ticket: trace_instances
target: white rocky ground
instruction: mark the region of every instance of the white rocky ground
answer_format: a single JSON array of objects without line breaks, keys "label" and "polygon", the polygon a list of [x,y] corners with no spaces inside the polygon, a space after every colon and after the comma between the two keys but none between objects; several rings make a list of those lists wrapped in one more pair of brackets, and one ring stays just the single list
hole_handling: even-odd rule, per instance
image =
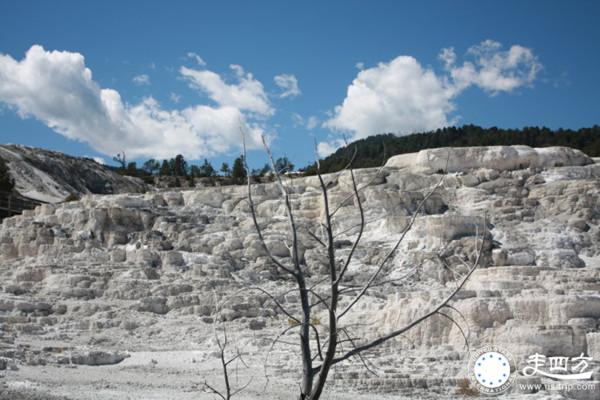
[{"label": "white rocky ground", "polygon": [[[201,393],[202,383],[221,384],[213,331],[214,298],[231,295],[221,317],[251,368],[240,368],[240,381],[254,379],[240,399],[295,399],[299,367],[292,346],[276,345],[267,362],[268,387],[263,366],[272,339],[290,323],[264,295],[238,289],[255,285],[279,293],[282,302],[293,309],[296,299],[291,283],[268,263],[249,217],[245,186],[138,194],[85,196],[82,201],[44,206],[3,221],[0,232],[0,369],[3,365],[0,399],[205,399],[215,397]],[[392,158],[381,172],[371,169],[356,171],[359,181],[370,184],[362,192],[368,224],[345,287],[359,283],[392,245],[425,193],[440,179],[440,171],[448,170],[443,187],[430,199],[386,272],[386,279],[413,273],[401,283],[383,285],[372,291],[347,318],[353,334],[362,340],[402,325],[422,314],[454,286],[453,272],[465,271],[459,258],[473,258],[477,232],[481,232],[486,213],[491,244],[485,248],[481,266],[452,304],[466,316],[471,349],[487,344],[500,345],[512,353],[521,367],[527,355],[537,352],[550,356],[577,356],[584,352],[596,358],[594,380],[599,381],[600,339],[600,166],[578,151],[565,148],[536,149],[511,147],[430,150]],[[456,398],[457,380],[466,377],[468,353],[458,328],[446,319],[438,316],[366,356],[377,376],[367,373],[357,359],[335,368],[325,399]],[[323,252],[305,230],[316,225],[323,212],[316,177],[291,180],[293,205],[301,224],[302,258],[314,281],[323,276]],[[275,184],[254,186],[260,222],[265,226],[267,241],[277,256],[286,257],[287,224]],[[336,215],[339,257],[347,254],[359,215],[351,202]],[[515,390],[509,397],[533,399],[598,398],[598,391],[521,393]],[[326,175],[333,204],[339,204],[350,191],[349,174]]]}]

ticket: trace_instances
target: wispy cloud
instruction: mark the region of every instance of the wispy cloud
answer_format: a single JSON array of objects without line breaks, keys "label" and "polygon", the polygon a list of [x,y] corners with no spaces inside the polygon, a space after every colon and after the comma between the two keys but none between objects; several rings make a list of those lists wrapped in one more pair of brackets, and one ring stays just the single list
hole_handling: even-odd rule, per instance
[{"label": "wispy cloud", "polygon": [[297,78],[293,75],[289,74],[281,74],[274,77],[274,81],[277,86],[282,89],[281,93],[278,95],[282,98],[299,96],[301,93],[299,87]]},{"label": "wispy cloud", "polygon": [[198,53],[192,52],[188,52],[187,55],[187,57],[194,60],[197,64],[199,66],[203,67],[207,65],[207,63],[203,60],[204,59],[197,54]]},{"label": "wispy cloud", "polygon": [[132,80],[136,85],[141,86],[146,85],[150,85],[150,77],[146,74],[139,74],[141,75],[134,76]]},{"label": "wispy cloud", "polygon": [[306,130],[311,130],[315,129],[318,125],[320,121],[318,117],[313,115],[306,118],[302,117],[299,113],[294,113],[291,115],[293,126],[296,127],[302,127],[308,129]]}]

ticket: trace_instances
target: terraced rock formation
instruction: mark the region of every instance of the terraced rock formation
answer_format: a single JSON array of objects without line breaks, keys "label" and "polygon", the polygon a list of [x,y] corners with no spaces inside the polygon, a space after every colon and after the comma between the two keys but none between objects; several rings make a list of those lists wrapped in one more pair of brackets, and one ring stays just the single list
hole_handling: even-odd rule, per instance
[{"label": "terraced rock formation", "polygon": [[[294,309],[298,301],[291,282],[271,265],[263,251],[250,218],[245,185],[141,194],[87,195],[81,201],[45,206],[5,220],[0,227],[0,353],[5,361],[4,382],[7,393],[18,388],[36,393],[82,399],[140,398],[182,399],[200,398],[203,381],[220,382],[213,330],[215,299],[229,297],[221,317],[253,368],[241,370],[242,376],[255,378],[242,398],[288,398],[295,389],[299,362],[293,347],[280,343],[271,350],[266,369],[270,384],[264,395],[265,358],[274,337],[291,323],[264,294],[249,289],[257,285],[278,294],[279,302]],[[430,198],[384,274],[388,282],[377,287],[347,316],[347,326],[358,341],[384,333],[421,315],[452,289],[484,230],[488,238],[480,266],[452,304],[462,314],[471,349],[493,343],[510,351],[521,367],[526,357],[534,353],[571,357],[584,353],[594,357],[597,382],[600,351],[600,166],[581,152],[566,148],[531,149],[525,146],[424,150],[417,154],[392,157],[384,169],[357,170],[367,222],[364,235],[343,287],[358,285],[396,241],[426,193],[445,175],[442,187]],[[337,367],[328,389],[330,398],[352,391],[346,398],[455,397],[458,381],[465,377],[468,354],[460,329],[446,318],[436,317],[364,356],[375,376],[354,359]],[[325,272],[325,257],[320,245],[308,232],[316,229],[324,211],[316,177],[290,180],[293,207],[300,225],[301,257],[314,282]],[[259,220],[272,253],[284,260],[289,256],[287,219],[275,184],[253,186]],[[344,203],[334,219],[339,257],[348,253],[360,219],[353,201]],[[332,204],[341,204],[351,190],[349,173],[326,175]],[[595,392],[542,392],[528,395],[530,399],[597,396]],[[327,321],[315,316],[317,328]]]}]

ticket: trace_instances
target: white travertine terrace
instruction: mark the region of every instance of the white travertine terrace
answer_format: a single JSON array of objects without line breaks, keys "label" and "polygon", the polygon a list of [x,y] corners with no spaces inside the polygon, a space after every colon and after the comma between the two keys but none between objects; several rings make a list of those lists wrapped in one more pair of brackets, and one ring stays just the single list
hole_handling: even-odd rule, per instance
[{"label": "white travertine terrace", "polygon": [[[104,378],[120,398],[157,395],[162,398],[198,398],[199,389],[181,389],[205,378],[218,379],[218,365],[214,363],[211,316],[215,294],[234,293],[245,285],[258,285],[282,293],[294,287],[268,263],[249,217],[245,186],[136,194],[85,196],[81,201],[45,206],[5,220],[0,227],[0,321],[2,354],[20,368],[5,375],[15,381],[40,381],[41,390],[82,399],[111,398],[108,393],[88,391],[94,384],[80,376],[83,372],[97,378],[108,370],[113,378]],[[472,348],[492,343],[508,349],[520,362],[535,352],[551,356],[578,356],[585,352],[600,361],[600,166],[581,152],[567,148],[534,149],[524,146],[436,149],[392,157],[377,177],[377,169],[356,170],[357,179],[368,186],[361,193],[368,223],[346,285],[361,281],[393,244],[427,190],[440,179],[438,172],[447,171],[443,187],[430,199],[385,274],[394,278],[416,269],[405,285],[384,285],[371,292],[347,318],[357,338],[373,337],[410,321],[440,299],[454,285],[452,271],[460,271],[462,264],[452,254],[471,254],[486,215],[490,245],[485,247],[482,265],[452,304],[465,315]],[[403,394],[435,398],[453,397],[457,379],[465,376],[467,353],[460,331],[447,319],[436,317],[366,356],[378,371],[378,377],[369,374],[356,359],[337,368],[329,390],[342,394],[351,389],[359,391],[347,398],[362,398],[359,392]],[[258,375],[244,398],[281,398],[294,389],[298,362],[290,349],[280,345],[271,357],[276,383],[263,395],[262,364],[271,339],[289,323],[265,296],[241,291],[222,313],[255,368],[242,373]],[[253,186],[259,219],[265,228],[267,242],[275,255],[286,258],[287,223],[276,185],[268,184]],[[292,201],[300,225],[314,227],[324,213],[316,177],[293,179]],[[351,202],[336,215],[340,258],[347,254],[359,216]],[[323,252],[304,230],[300,230],[303,259],[314,280],[325,271]],[[326,175],[333,204],[338,204],[350,190],[348,173]],[[293,292],[279,299],[293,309],[296,298]],[[530,398],[561,398],[559,394],[538,394]],[[40,378],[38,364],[44,362],[46,374]],[[77,369],[63,369],[62,364],[79,364]],[[117,364],[99,367],[85,365],[112,362]],[[66,350],[41,351],[48,347]]]}]

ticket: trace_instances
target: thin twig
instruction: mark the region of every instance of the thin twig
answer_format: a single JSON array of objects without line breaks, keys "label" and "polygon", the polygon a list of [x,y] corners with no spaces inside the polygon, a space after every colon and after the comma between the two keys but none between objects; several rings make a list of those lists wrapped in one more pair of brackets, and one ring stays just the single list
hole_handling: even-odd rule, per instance
[{"label": "thin twig", "polygon": [[451,301],[464,285],[479,265],[483,251],[483,247],[485,242],[485,233],[486,219],[484,216],[484,233],[481,244],[477,254],[476,260],[457,288],[452,291],[446,298],[433,309],[402,328],[398,329],[358,347],[333,360],[333,364],[339,363],[360,352],[366,351],[402,334],[416,326],[442,309],[445,305]]},{"label": "thin twig", "polygon": [[412,227],[421,209],[424,207],[425,203],[443,182],[443,177],[421,201],[411,219],[398,240],[382,261],[376,271],[371,276],[361,291],[339,315],[338,319],[342,318],[363,296],[373,282],[377,277],[387,262],[388,262],[399,247],[408,232]]}]

